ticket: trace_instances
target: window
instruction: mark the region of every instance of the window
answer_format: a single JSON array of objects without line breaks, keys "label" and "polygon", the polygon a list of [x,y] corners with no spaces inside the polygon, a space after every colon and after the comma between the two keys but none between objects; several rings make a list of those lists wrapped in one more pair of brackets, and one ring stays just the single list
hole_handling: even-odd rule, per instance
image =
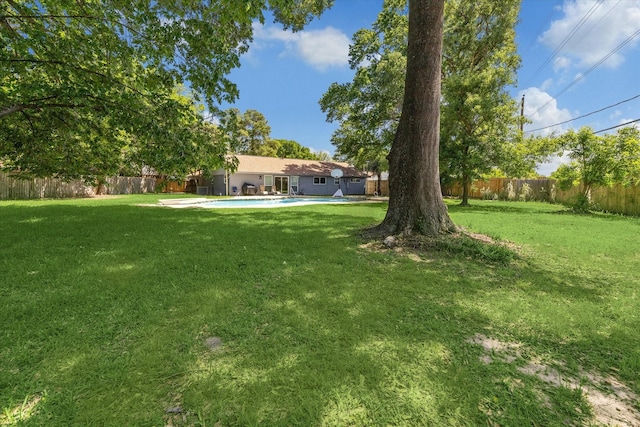
[{"label": "window", "polygon": [[298,181],[299,177],[297,176],[292,176],[291,179],[291,189],[294,194],[298,193]]},{"label": "window", "polygon": [[350,178],[350,182],[353,183],[360,183],[361,181],[361,179],[359,178]]},{"label": "window", "polygon": [[339,178],[335,178],[334,181],[334,185],[335,185],[339,186],[340,184],[340,180]]},{"label": "window", "polygon": [[275,190],[274,187],[274,179],[273,175],[264,175],[264,189],[267,191],[271,192]]},{"label": "window", "polygon": [[314,185],[325,185],[326,183],[326,177],[314,177],[313,180]]}]

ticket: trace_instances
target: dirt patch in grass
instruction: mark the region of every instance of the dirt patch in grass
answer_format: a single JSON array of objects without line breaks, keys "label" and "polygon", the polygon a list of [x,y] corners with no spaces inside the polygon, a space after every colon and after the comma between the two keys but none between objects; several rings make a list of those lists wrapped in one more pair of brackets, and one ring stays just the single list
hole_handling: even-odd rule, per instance
[{"label": "dirt patch in grass", "polygon": [[362,236],[367,240],[360,248],[380,252],[391,250],[401,255],[407,256],[413,259],[417,259],[424,255],[436,253],[443,253],[463,256],[467,258],[489,263],[506,265],[519,258],[521,248],[510,242],[500,241],[485,235],[471,232],[461,229],[459,232],[435,237],[430,237],[421,235],[401,236],[388,236],[381,240],[368,234]]},{"label": "dirt patch in grass", "polygon": [[[563,387],[573,390],[580,390],[582,394],[593,410],[595,422],[602,425],[640,427],[640,413],[634,405],[638,401],[639,397],[625,385],[611,375],[604,377],[600,375],[584,371],[580,371],[578,375],[563,374],[548,364],[530,361],[517,368],[519,372],[536,378],[554,387]],[[480,358],[483,363],[491,363],[496,360],[507,363],[514,363],[521,360],[521,354],[522,344],[505,342],[481,334],[477,334],[467,340],[471,343],[482,346],[484,353]],[[563,366],[563,362],[553,362],[552,365]]]}]

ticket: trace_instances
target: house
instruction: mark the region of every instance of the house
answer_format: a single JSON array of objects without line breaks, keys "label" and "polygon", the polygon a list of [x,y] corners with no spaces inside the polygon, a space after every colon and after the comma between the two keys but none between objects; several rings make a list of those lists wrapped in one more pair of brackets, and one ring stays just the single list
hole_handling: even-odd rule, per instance
[{"label": "house", "polygon": [[[346,195],[364,195],[365,189],[366,173],[344,162],[305,160],[242,155],[236,155],[239,162],[237,170],[231,173],[223,169],[214,170],[208,192],[214,195],[288,194],[321,195],[332,195],[339,189]],[[337,169],[341,170],[343,175],[339,178],[334,178],[331,172]]]}]

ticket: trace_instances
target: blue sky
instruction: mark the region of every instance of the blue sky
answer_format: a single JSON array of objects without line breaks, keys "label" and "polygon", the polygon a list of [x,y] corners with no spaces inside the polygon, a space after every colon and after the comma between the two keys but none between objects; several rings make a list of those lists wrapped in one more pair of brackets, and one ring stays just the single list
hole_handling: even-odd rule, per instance
[{"label": "blue sky", "polygon": [[[517,34],[518,51],[522,58],[522,65],[518,73],[518,86],[509,90],[517,101],[525,94],[525,115],[533,122],[525,126],[525,130],[542,135],[588,125],[598,131],[640,118],[640,0],[523,0]],[[240,99],[233,105],[242,111],[252,108],[264,114],[270,125],[272,138],[292,139],[314,150],[334,152],[330,136],[338,125],[326,122],[318,101],[332,82],[344,83],[352,80],[353,73],[348,64],[348,47],[355,30],[370,26],[381,9],[383,0],[335,0],[335,5],[301,32],[291,33],[268,21],[263,25],[256,24],[253,45],[241,61],[242,65],[229,76],[240,89]],[[551,164],[541,166],[540,173],[548,173],[554,170],[560,160],[555,158]],[[584,118],[549,127],[588,114]],[[589,114],[601,109],[606,109],[598,113]]]}]

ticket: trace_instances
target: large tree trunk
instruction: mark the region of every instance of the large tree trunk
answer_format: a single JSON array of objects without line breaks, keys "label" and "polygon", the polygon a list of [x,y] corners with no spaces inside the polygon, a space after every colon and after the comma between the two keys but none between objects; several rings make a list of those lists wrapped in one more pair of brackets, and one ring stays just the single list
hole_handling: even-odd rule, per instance
[{"label": "large tree trunk", "polygon": [[418,233],[432,236],[454,231],[455,227],[448,214],[447,208],[443,201],[439,179],[439,143],[441,76],[441,61],[443,30],[444,0],[409,0],[409,30],[404,100],[401,117],[389,156],[389,175],[390,195],[389,206],[385,219],[375,230],[380,233],[408,235]]}]

